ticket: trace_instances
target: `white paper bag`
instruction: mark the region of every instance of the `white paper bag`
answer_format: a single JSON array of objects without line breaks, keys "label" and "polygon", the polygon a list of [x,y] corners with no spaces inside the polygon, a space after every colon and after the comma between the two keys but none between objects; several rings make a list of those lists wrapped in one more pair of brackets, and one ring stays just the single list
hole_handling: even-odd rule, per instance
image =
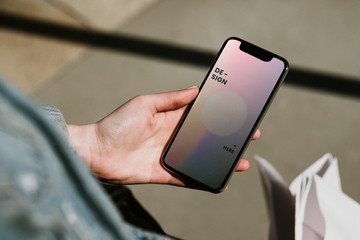
[{"label": "white paper bag", "polygon": [[264,159],[258,156],[255,157],[257,161],[262,181],[267,204],[271,220],[269,235],[270,240],[294,239],[299,240],[360,240],[360,205],[345,194],[342,191],[337,159],[328,153],[318,160],[293,180],[288,189],[280,174]]}]

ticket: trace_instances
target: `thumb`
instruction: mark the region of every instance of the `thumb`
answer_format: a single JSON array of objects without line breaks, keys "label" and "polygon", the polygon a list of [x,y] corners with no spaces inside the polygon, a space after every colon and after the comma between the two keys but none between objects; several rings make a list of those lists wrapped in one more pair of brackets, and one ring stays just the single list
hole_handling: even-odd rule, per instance
[{"label": "thumb", "polygon": [[187,105],[193,100],[194,100],[197,95],[200,89],[196,86],[187,89],[170,92],[162,93],[151,95],[151,101],[157,113],[158,112],[162,112],[167,111],[174,110],[178,109]]}]

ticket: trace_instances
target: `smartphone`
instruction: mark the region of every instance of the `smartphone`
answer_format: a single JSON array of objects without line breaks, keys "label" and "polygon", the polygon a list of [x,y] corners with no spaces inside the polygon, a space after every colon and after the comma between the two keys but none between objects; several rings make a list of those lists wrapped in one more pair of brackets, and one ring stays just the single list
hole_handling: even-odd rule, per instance
[{"label": "smartphone", "polygon": [[195,100],[189,105],[185,113],[167,146],[161,160],[164,167],[179,176],[197,184],[202,188],[214,193],[218,193],[224,190],[247,146],[251,140],[260,122],[288,71],[288,64],[285,59],[239,38],[232,37],[226,40],[200,87],[199,93]]}]

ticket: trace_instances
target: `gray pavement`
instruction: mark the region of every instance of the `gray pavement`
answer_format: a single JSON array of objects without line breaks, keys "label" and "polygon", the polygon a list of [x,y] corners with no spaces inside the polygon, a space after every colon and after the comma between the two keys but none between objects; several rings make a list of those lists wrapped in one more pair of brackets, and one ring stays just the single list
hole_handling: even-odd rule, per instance
[{"label": "gray pavement", "polygon": [[[314,161],[327,152],[331,152],[338,158],[344,192],[360,203],[360,193],[358,185],[360,181],[360,150],[358,137],[360,133],[360,100],[356,99],[294,87],[283,86],[280,90],[261,126],[262,138],[251,144],[245,155],[251,161],[252,167],[246,172],[236,174],[231,180],[229,190],[219,195],[168,186],[146,185],[131,186],[135,194],[144,205],[159,221],[168,233],[186,239],[266,239],[269,222],[266,210],[259,177],[253,158],[256,153],[272,162],[288,183]],[[292,66],[299,66],[304,68],[360,78],[360,48],[358,44],[360,37],[360,1],[277,1],[209,1],[160,1],[117,28],[117,32],[178,44],[216,51],[228,36],[238,36],[262,46],[287,58]],[[146,57],[98,49],[90,49],[78,59],[65,67],[53,77],[31,93],[40,103],[53,103],[62,110],[69,123],[85,123],[98,120],[135,95],[179,89],[201,83],[208,69]]]}]

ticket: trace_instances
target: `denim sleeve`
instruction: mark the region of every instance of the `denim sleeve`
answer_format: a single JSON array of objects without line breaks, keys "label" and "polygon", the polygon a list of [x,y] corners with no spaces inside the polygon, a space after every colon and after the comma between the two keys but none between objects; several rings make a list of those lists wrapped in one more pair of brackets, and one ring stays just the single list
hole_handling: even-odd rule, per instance
[{"label": "denim sleeve", "polygon": [[51,106],[45,106],[47,118],[29,98],[4,82],[0,76],[0,239],[84,239],[89,240],[103,239],[107,240],[124,239],[167,239],[169,238],[133,226],[127,223],[114,204],[105,193],[89,169],[73,150],[59,128],[65,130],[66,124],[60,112]]}]

